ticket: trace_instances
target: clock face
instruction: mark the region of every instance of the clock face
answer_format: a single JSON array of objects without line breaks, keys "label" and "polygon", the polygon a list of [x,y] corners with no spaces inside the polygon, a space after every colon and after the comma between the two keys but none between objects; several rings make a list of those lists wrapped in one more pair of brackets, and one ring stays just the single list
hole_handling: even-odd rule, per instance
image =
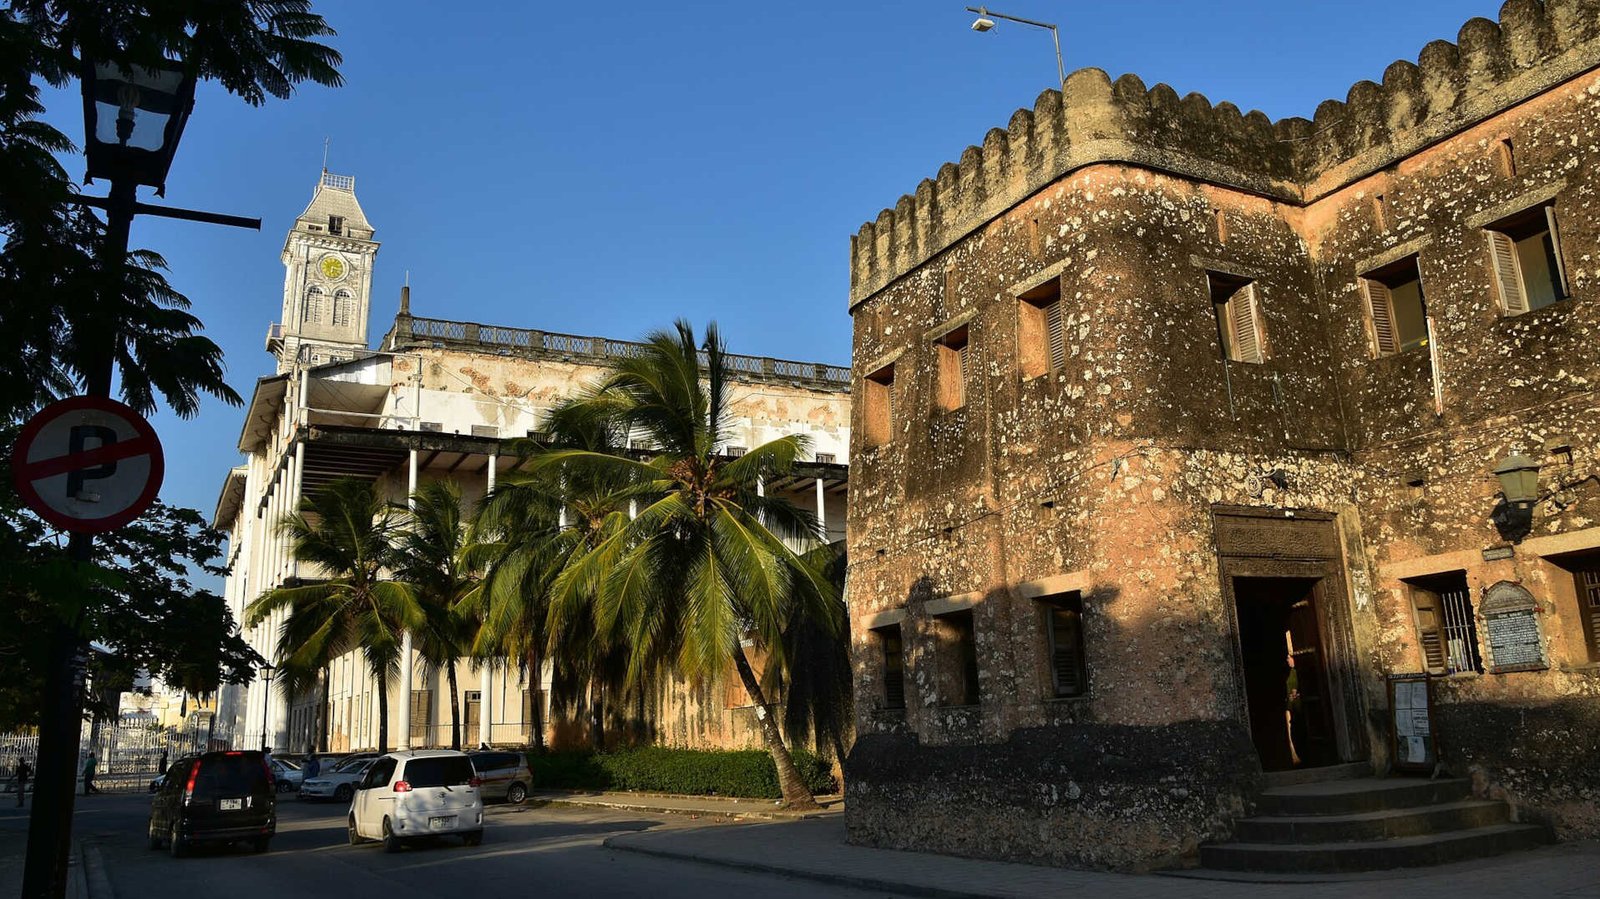
[{"label": "clock face", "polygon": [[346,266],[343,260],[335,255],[329,255],[322,258],[320,265],[320,271],[327,278],[331,280],[337,280],[343,277],[346,271]]}]

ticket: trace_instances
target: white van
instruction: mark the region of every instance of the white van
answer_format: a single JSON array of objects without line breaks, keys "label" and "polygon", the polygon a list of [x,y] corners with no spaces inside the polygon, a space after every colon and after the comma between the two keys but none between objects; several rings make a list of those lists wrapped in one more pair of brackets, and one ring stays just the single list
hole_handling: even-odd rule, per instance
[{"label": "white van", "polygon": [[468,846],[478,845],[482,839],[483,811],[478,778],[467,754],[449,750],[418,750],[389,753],[373,763],[357,785],[348,817],[348,835],[351,846],[370,840],[382,840],[386,851],[397,851],[407,839],[441,835],[460,835]]}]

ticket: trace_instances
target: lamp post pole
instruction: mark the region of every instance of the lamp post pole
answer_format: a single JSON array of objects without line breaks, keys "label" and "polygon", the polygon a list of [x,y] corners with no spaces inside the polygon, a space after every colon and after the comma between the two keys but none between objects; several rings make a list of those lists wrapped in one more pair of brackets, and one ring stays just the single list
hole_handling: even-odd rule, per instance
[{"label": "lamp post pole", "polygon": [[264,752],[268,747],[268,732],[269,728],[268,719],[271,707],[270,695],[275,669],[272,665],[263,665],[262,670],[264,677],[264,690],[263,715],[261,733],[261,746]]},{"label": "lamp post pole", "polygon": [[[101,398],[111,397],[119,335],[114,313],[117,295],[126,288],[124,275],[132,218],[141,213],[260,229],[260,220],[147,205],[137,201],[137,188],[142,184],[164,189],[165,175],[193,102],[193,73],[164,82],[154,78],[154,69],[100,69],[86,59],[82,75],[89,174],[107,176],[111,187],[106,198],[78,197],[75,202],[103,209],[107,215],[106,233],[95,263],[100,271],[100,316],[80,326],[85,349],[81,374],[86,395]],[[51,628],[40,719],[36,785],[30,817],[21,896],[25,899],[61,899],[65,896],[89,647],[81,633],[85,615],[81,607],[70,621],[58,620]],[[116,122],[117,144],[102,139],[98,130],[98,106],[108,101],[99,90],[108,83],[121,106]],[[161,144],[154,152],[134,141],[136,124],[141,113],[166,117]],[[92,564],[94,543],[91,534],[73,531],[68,538],[68,557],[73,563]],[[163,113],[161,103],[141,103],[170,97]]]},{"label": "lamp post pole", "polygon": [[1063,58],[1061,53],[1058,27],[1053,24],[1005,14],[989,10],[985,7],[970,7],[966,10],[977,14],[981,17],[974,25],[974,30],[987,31],[994,23],[988,22],[986,27],[979,27],[988,17],[992,17],[1030,26],[1049,30],[1052,36],[1058,68],[1058,77],[1063,93],[1065,89],[1065,75]]}]

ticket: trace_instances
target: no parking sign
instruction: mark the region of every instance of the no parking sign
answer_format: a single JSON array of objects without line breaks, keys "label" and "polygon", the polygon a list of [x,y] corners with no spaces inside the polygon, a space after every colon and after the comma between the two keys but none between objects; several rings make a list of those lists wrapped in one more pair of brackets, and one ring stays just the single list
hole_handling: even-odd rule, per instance
[{"label": "no parking sign", "polygon": [[163,480],[164,464],[160,443],[153,429],[138,413],[121,403],[102,398],[78,397],[53,403],[29,419],[12,453],[13,477],[18,492],[30,508],[51,524],[73,532],[100,533],[123,526],[146,510],[154,500]]}]

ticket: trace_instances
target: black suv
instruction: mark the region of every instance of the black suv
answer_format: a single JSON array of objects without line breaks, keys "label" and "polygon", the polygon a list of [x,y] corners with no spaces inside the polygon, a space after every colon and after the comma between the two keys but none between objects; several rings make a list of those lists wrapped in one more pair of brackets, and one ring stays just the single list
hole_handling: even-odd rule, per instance
[{"label": "black suv", "polygon": [[275,829],[276,783],[262,751],[225,751],[180,759],[167,772],[153,799],[149,821],[149,845],[152,850],[166,846],[174,857],[182,857],[195,843],[247,843],[257,852],[266,852]]}]

